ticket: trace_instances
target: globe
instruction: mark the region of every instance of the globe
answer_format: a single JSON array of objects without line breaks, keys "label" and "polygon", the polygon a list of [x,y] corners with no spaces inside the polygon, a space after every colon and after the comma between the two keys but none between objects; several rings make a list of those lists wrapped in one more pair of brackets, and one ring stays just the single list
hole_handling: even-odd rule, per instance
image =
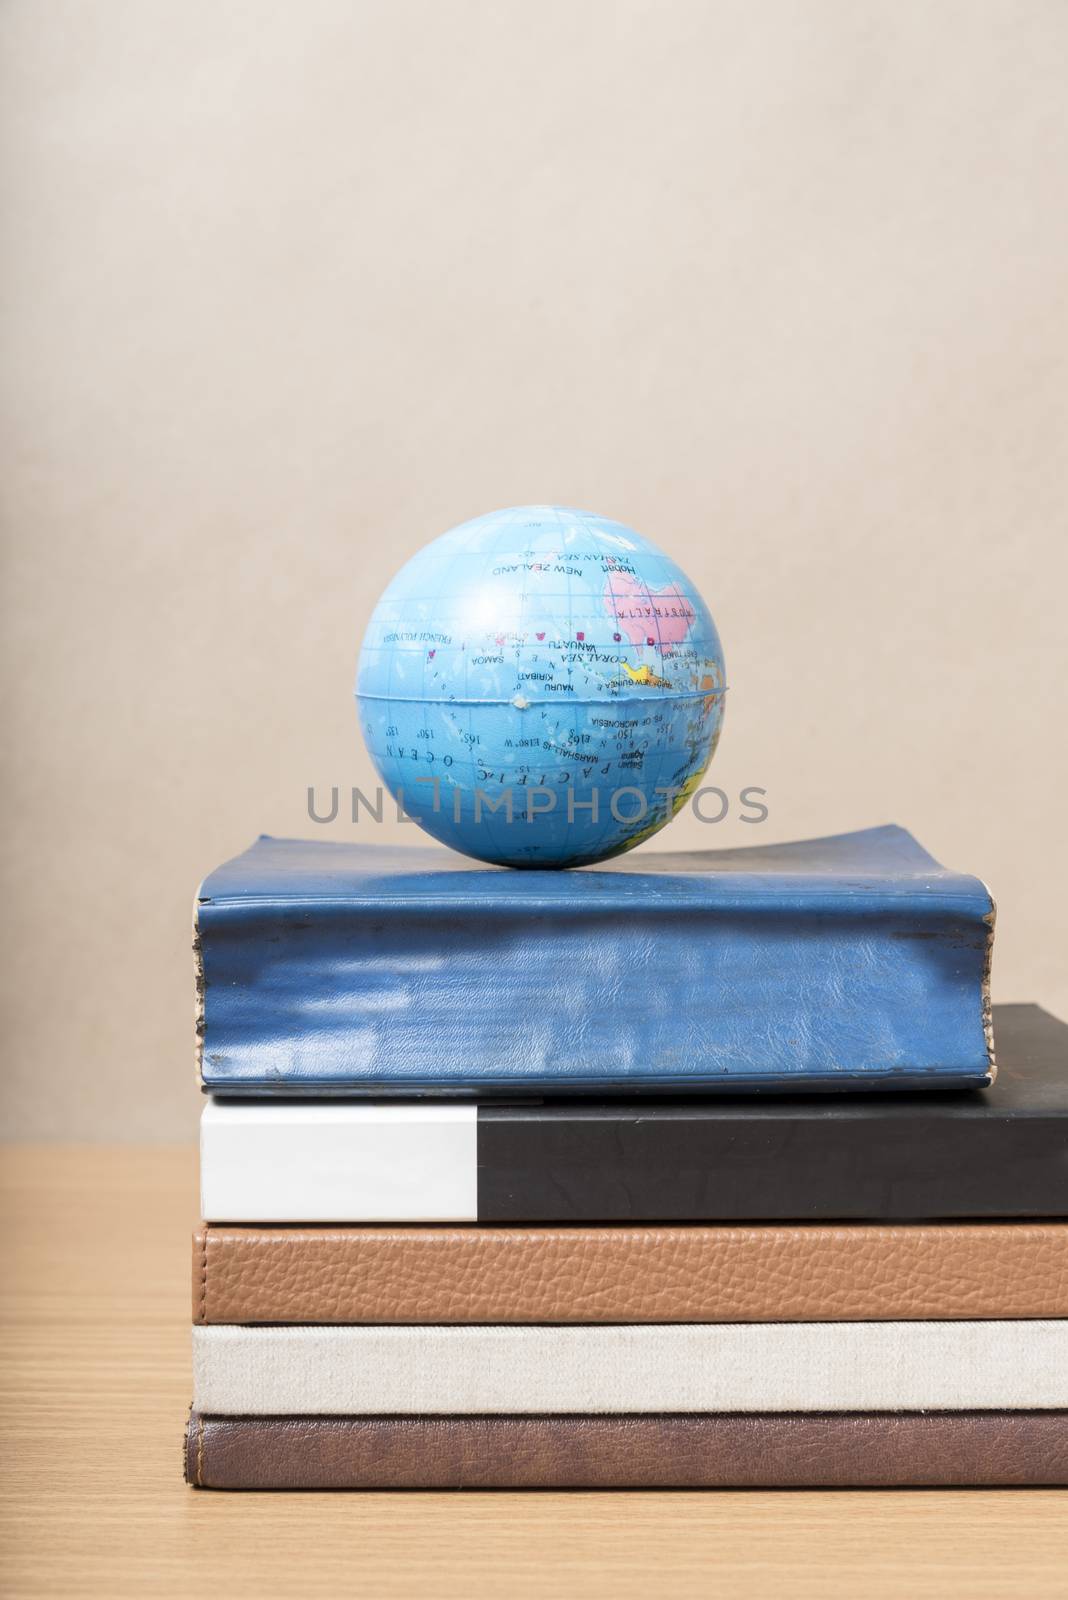
[{"label": "globe", "polygon": [[527,506],[489,513],[445,533],[417,553],[393,579],[375,608],[364,639],[357,670],[356,697],[365,740],[383,782],[406,814],[439,841],[480,861],[515,867],[563,868],[591,864],[627,850],[666,825],[697,787],[719,740],[726,688],[722,648],[712,617],[693,585],[673,561],[633,529],[604,517],[556,506]]}]

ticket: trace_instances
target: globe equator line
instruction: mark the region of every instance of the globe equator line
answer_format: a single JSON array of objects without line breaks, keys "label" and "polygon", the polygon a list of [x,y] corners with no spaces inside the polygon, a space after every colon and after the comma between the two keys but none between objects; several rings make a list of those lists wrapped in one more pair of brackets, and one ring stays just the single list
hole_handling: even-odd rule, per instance
[{"label": "globe equator line", "polygon": [[390,703],[425,705],[490,706],[515,706],[516,698],[521,696],[530,705],[612,705],[624,700],[650,704],[661,704],[666,701],[687,700],[705,700],[713,696],[727,694],[728,685],[700,690],[658,693],[654,696],[628,692],[617,695],[595,696],[558,696],[538,697],[526,695],[520,688],[513,697],[505,698],[443,697],[384,694],[356,691],[355,698]]}]

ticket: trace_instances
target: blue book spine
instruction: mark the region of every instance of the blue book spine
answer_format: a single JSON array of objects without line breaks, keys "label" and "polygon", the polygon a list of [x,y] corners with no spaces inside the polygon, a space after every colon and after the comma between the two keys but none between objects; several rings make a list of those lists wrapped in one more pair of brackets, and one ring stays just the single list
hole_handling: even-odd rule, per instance
[{"label": "blue book spine", "polygon": [[204,882],[197,906],[202,1084],[219,1095],[508,1096],[982,1086],[993,1077],[988,974],[995,912],[987,889],[976,879],[943,870],[900,828],[884,828],[828,840],[749,850],[630,856],[621,865],[569,873],[481,868],[445,851],[265,839]]}]

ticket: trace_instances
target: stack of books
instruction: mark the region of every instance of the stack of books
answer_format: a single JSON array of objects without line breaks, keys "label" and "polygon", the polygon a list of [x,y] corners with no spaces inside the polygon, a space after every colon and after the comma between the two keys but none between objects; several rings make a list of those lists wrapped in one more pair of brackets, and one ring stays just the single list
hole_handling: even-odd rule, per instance
[{"label": "stack of books", "polygon": [[570,873],[483,868],[445,850],[263,840],[206,880],[198,900],[203,1218],[193,1248],[194,1398],[185,1447],[188,1481],[210,1488],[541,1487],[1066,1484],[1068,1473],[1068,1027],[1031,1005],[988,1008],[993,906],[979,880],[943,871],[902,829],[884,828],[827,840],[750,850],[644,854]]}]

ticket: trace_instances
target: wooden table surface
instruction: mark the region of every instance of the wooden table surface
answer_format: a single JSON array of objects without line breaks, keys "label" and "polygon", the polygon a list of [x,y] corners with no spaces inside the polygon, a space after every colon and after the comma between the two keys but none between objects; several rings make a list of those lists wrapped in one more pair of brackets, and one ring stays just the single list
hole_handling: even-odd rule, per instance
[{"label": "wooden table surface", "polygon": [[195,1153],[185,1148],[8,1147],[3,1158],[3,1544],[0,1593],[11,1596],[219,1596],[221,1600],[283,1596],[443,1597],[662,1597],[687,1596],[820,1597],[1016,1597],[1068,1595],[1068,1491],[840,1491],[230,1494],[191,1491],[181,1480],[180,1449],[189,1396],[189,1234],[195,1218]]}]

